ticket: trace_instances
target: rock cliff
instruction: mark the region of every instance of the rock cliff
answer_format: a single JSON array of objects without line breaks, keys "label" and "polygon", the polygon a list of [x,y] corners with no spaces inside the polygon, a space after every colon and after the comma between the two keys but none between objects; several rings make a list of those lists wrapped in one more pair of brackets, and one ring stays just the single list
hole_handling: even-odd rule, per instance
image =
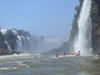
[{"label": "rock cliff", "polygon": [[11,30],[0,30],[0,51],[1,51],[0,55],[3,54],[11,54],[19,52],[30,52],[28,53],[32,52],[33,52],[33,53],[37,51],[40,46],[44,43],[44,37],[42,36],[37,36],[39,37],[31,35],[29,32],[23,30],[19,30],[13,29]]},{"label": "rock cliff", "polygon": [[93,53],[96,54],[100,55],[100,0],[92,0],[91,8],[91,12],[92,26],[92,39],[93,49]]},{"label": "rock cliff", "polygon": [[5,43],[5,39],[2,33],[0,31],[0,47],[7,50],[7,44]]}]

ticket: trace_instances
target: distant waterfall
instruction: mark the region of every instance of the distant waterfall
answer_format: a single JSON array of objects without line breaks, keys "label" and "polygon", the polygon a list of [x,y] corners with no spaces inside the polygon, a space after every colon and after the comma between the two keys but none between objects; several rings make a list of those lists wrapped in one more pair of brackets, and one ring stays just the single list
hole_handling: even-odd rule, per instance
[{"label": "distant waterfall", "polygon": [[[29,52],[33,53],[38,52],[41,47],[44,43],[44,37],[42,36],[36,37],[38,36],[33,36],[28,32],[23,30],[19,30],[13,29],[12,30],[2,29],[1,32],[2,33],[4,38],[2,39],[6,41],[3,42],[5,42],[8,48],[6,49],[12,51],[13,50],[21,52],[28,52],[31,53]],[[10,47],[11,45],[12,47],[13,48]]]},{"label": "distant waterfall", "polygon": [[7,46],[9,51],[13,51],[12,50],[7,41],[4,42],[8,45]]},{"label": "distant waterfall", "polygon": [[77,39],[75,41],[75,52],[77,52],[79,50],[80,51],[82,55],[90,55],[92,50],[91,43],[91,35],[92,25],[90,15],[91,1],[92,0],[84,0],[83,5],[81,9],[80,15],[78,21],[78,25],[79,31]]},{"label": "distant waterfall", "polygon": [[22,40],[23,39],[19,36],[17,36],[18,40],[16,38],[17,46],[17,50],[19,51],[23,51]]},{"label": "distant waterfall", "polygon": [[32,41],[34,40],[30,37],[21,36],[17,36],[18,40],[16,40],[17,44],[17,49],[15,50],[18,50],[22,52],[34,52],[34,50],[37,50],[37,46],[35,41]]}]

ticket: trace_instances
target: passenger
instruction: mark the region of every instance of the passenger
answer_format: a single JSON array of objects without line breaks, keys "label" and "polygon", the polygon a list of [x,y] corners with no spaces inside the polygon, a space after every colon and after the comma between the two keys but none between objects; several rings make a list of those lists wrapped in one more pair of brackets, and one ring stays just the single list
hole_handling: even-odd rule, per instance
[{"label": "passenger", "polygon": [[60,56],[62,54],[59,53],[58,55]]},{"label": "passenger", "polygon": [[79,50],[78,53],[79,56],[81,54]]},{"label": "passenger", "polygon": [[74,55],[76,55],[76,52],[74,52]]},{"label": "passenger", "polygon": [[64,52],[64,54],[65,56],[67,52]]},{"label": "passenger", "polygon": [[81,54],[79,50],[78,53],[75,55],[79,56]]},{"label": "passenger", "polygon": [[77,52],[80,53],[80,51]]},{"label": "passenger", "polygon": [[64,55],[64,53],[61,54]]},{"label": "passenger", "polygon": [[56,54],[56,57],[58,57],[58,54]]}]

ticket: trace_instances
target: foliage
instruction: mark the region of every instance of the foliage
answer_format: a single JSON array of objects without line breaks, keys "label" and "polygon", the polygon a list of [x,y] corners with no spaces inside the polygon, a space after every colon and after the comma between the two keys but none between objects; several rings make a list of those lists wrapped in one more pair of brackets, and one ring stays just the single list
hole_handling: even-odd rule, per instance
[{"label": "foliage", "polygon": [[26,31],[22,30],[20,30],[18,31],[19,35],[26,36],[30,36],[30,33]]},{"label": "foliage", "polygon": [[92,15],[93,11],[94,3],[93,5],[93,1],[91,4],[90,15]]},{"label": "foliage", "polygon": [[78,14],[76,14],[75,13],[74,18],[72,25],[71,35],[75,36],[74,35],[78,32],[78,23],[77,25]]},{"label": "foliage", "polygon": [[71,33],[70,38],[72,42],[73,39],[73,42],[76,35],[78,32],[78,23],[77,22],[79,15],[78,11],[79,12],[80,11],[80,7],[78,6],[76,6],[75,9],[77,13],[74,15],[74,19],[73,20]]},{"label": "foliage", "polygon": [[79,5],[78,7],[77,5],[75,8],[76,11],[80,9]]}]

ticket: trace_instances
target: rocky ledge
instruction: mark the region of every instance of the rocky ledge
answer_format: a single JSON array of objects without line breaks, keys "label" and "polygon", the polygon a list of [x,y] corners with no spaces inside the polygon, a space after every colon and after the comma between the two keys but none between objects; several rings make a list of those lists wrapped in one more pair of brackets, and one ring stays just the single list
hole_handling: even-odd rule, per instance
[{"label": "rocky ledge", "polygon": [[0,48],[0,55],[9,55],[16,54],[20,54],[22,52],[14,51],[8,51],[2,48]]}]

